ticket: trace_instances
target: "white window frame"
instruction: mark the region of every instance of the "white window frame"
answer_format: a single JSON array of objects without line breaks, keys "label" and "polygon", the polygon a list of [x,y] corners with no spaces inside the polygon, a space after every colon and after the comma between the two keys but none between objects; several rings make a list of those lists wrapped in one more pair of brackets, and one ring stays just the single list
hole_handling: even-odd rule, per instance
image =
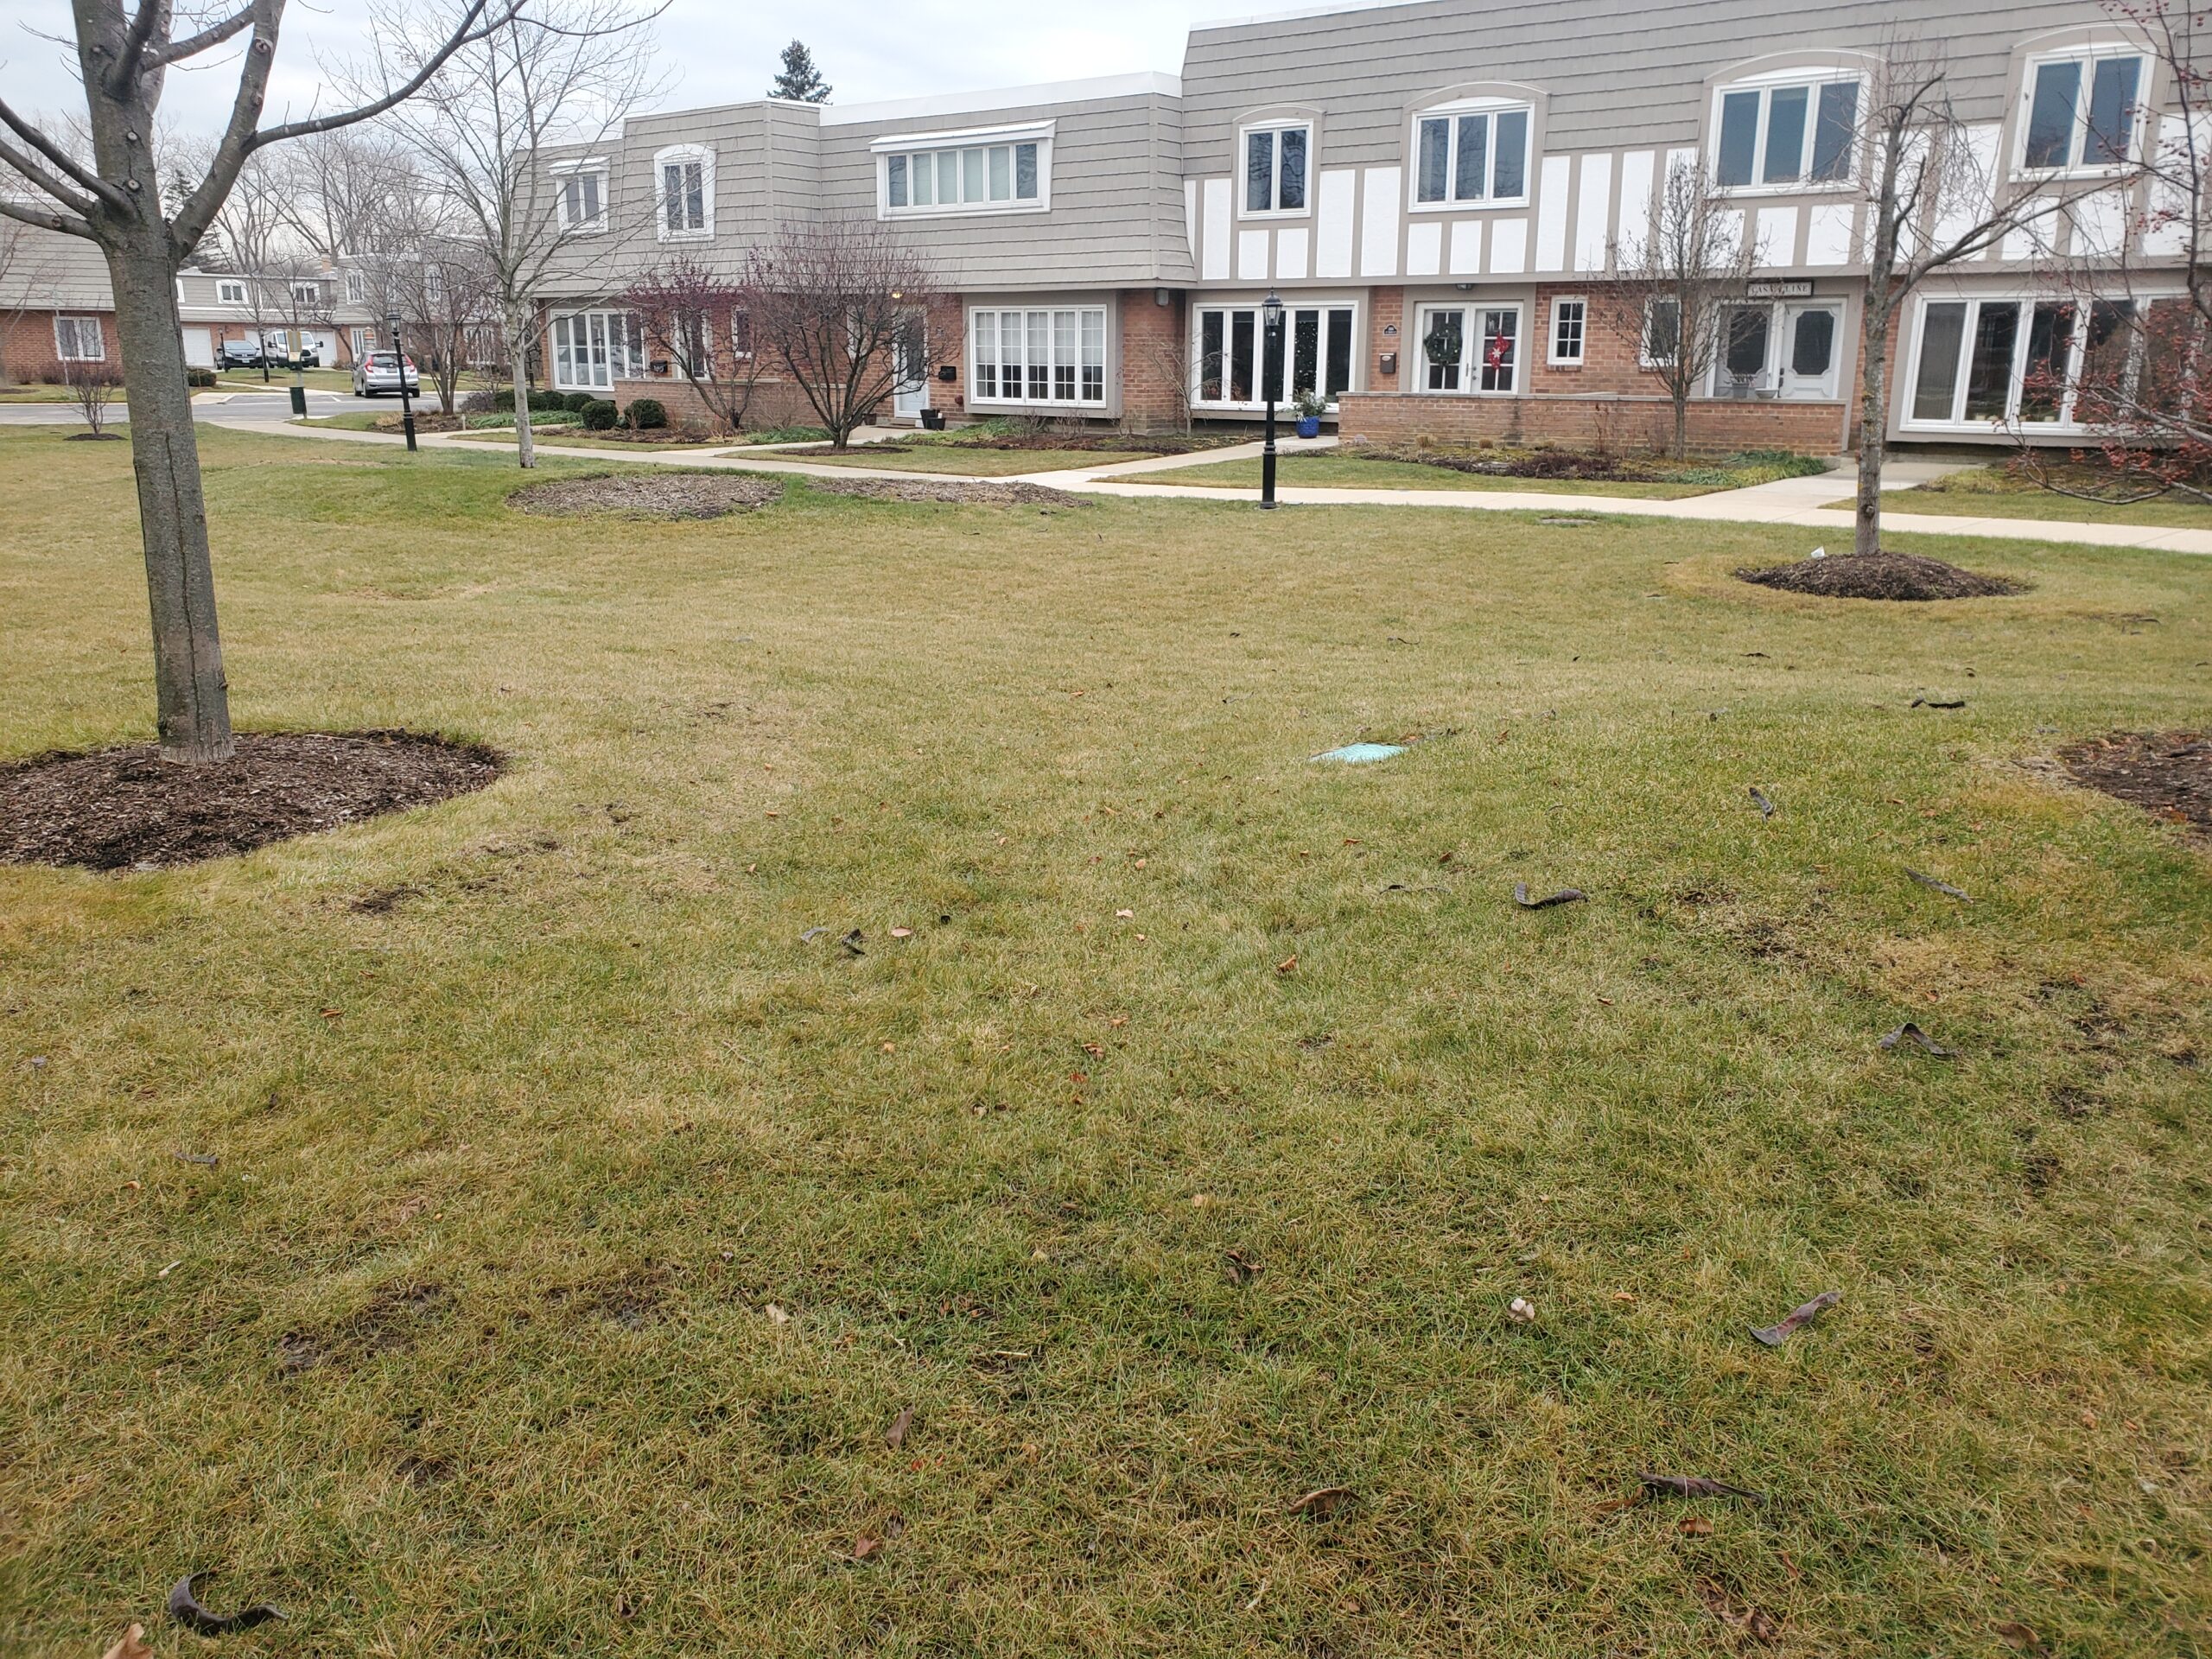
[{"label": "white window frame", "polygon": [[[104,325],[98,317],[73,315],[56,315],[52,321],[57,359],[65,362],[105,362],[106,358]],[[95,350],[88,353],[80,350],[88,330]],[[64,343],[65,324],[69,343]]]},{"label": "white window frame", "polygon": [[[980,304],[969,307],[965,323],[968,356],[968,405],[972,408],[1048,408],[1103,414],[1115,405],[1112,317],[1109,307],[1077,302]],[[1007,363],[1001,343],[1004,323],[1007,317],[1022,318],[1023,386],[1020,396],[1007,396],[998,372]],[[1097,321],[1099,394],[1094,398],[1084,395],[1088,319]],[[1045,352],[1046,396],[1034,395],[1030,347],[1041,342]],[[1071,360],[1062,365],[1059,317],[1072,315]],[[1067,366],[1074,396],[1060,396],[1058,372]],[[1039,317],[1044,319],[1041,338],[1034,323]],[[980,320],[990,318],[988,328]]]},{"label": "white window frame", "polygon": [[[1047,121],[959,131],[896,135],[874,140],[879,219],[894,219],[1021,214],[1049,212],[1052,200],[1052,165],[1055,122]],[[927,156],[934,171],[942,156],[980,151],[982,197],[948,204],[941,201],[933,182],[931,202],[916,205],[913,177],[918,157]],[[1033,144],[1036,151],[1037,195],[1026,199],[1012,193],[1019,188],[1019,149]],[[989,194],[992,151],[1006,150],[1008,195],[994,200]],[[894,159],[901,169],[906,201],[893,205],[893,177]],[[964,167],[964,162],[956,159],[956,168]]]},{"label": "white window frame", "polygon": [[[1867,113],[1868,79],[1866,70],[1854,65],[1803,65],[1744,77],[1714,87],[1709,110],[1708,176],[1714,189],[1732,198],[1834,194],[1858,188],[1864,146],[1859,135]],[[1798,179],[1762,183],[1774,92],[1798,87],[1808,90],[1808,104],[1802,158],[1803,172]],[[1829,181],[1811,177],[1821,89],[1827,86],[1848,82],[1857,86],[1852,134],[1842,175]],[[1753,179],[1740,184],[1722,184],[1719,179],[1724,111],[1728,95],[1756,91],[1761,98],[1752,145]]]},{"label": "white window frame", "polygon": [[373,343],[373,332],[370,327],[354,327],[350,331],[350,342],[353,357],[357,364],[362,361],[376,349]]},{"label": "white window frame", "polygon": [[218,304],[245,306],[248,303],[247,284],[242,281],[219,280],[216,285]]},{"label": "white window frame", "polygon": [[[588,308],[575,311],[556,313],[549,320],[552,384],[557,391],[610,392],[619,381],[645,379],[646,358],[639,321],[633,314],[613,308]],[[574,347],[579,344],[588,352],[604,352],[608,372],[604,380],[588,373],[580,377],[575,370]],[[564,348],[568,353],[564,379]]]},{"label": "white window frame", "polygon": [[[1408,210],[1417,214],[1527,207],[1530,199],[1530,179],[1540,160],[1536,148],[1536,121],[1534,104],[1523,99],[1479,97],[1452,101],[1417,111],[1410,127],[1408,169]],[[1457,196],[1459,162],[1459,119],[1474,114],[1490,118],[1485,154],[1490,176],[1484,181],[1485,194],[1464,200]],[[1496,178],[1497,119],[1517,111],[1526,116],[1521,192],[1510,197],[1486,194]],[[1448,120],[1446,195],[1436,201],[1419,200],[1421,130],[1424,122]]]},{"label": "white window frame", "polygon": [[[655,152],[652,158],[654,219],[658,240],[664,243],[710,240],[715,233],[715,152],[712,147],[691,143],[666,146]],[[668,167],[699,166],[701,179],[701,223],[671,226],[669,217],[670,201],[665,175]]]},{"label": "white window frame", "polygon": [[[1189,323],[1192,406],[1194,412],[1245,414],[1263,410],[1266,405],[1263,296],[1255,292],[1249,296],[1211,296],[1190,305]],[[1296,376],[1295,313],[1306,309],[1320,313],[1317,353],[1317,385],[1327,385],[1328,316],[1339,310],[1351,314],[1348,385],[1331,399],[1331,410],[1337,409],[1336,397],[1358,391],[1363,347],[1363,301],[1355,294],[1300,291],[1285,300],[1285,346],[1279,409],[1291,405]],[[1225,365],[1221,378],[1224,396],[1211,399],[1204,397],[1205,362],[1204,324],[1205,313],[1224,313],[1224,351],[1230,350],[1230,328],[1226,315],[1242,311],[1253,312],[1254,397],[1240,400],[1229,397],[1230,372]]]},{"label": "white window frame", "polygon": [[[2031,338],[2033,310],[2039,304],[2055,302],[2050,289],[2009,289],[2001,291],[1927,294],[1916,296],[1908,372],[1903,378],[1897,418],[1898,430],[1923,433],[2078,435],[2088,429],[2074,417],[2075,403],[2089,335],[2085,317],[2078,317],[2069,346],[2065,391],[2056,420],[2026,422],[2018,416]],[[2018,305],[2019,315],[2007,377],[2006,407],[2001,416],[1983,417],[1963,415],[1980,308],[1992,303]],[[1952,405],[1961,413],[1945,419],[1922,418],[1914,414],[1925,349],[1927,314],[1932,304],[1966,304],[1967,308]],[[2179,289],[2088,296],[2082,308],[2100,300],[2132,302],[2136,310],[2136,335],[2130,346],[2132,372],[2139,366],[2143,324],[2153,305],[2179,297]]]},{"label": "white window frame", "polygon": [[[1232,187],[1239,219],[1268,220],[1305,219],[1312,215],[1318,173],[1317,122],[1306,117],[1255,120],[1239,125]],[[1251,137],[1262,132],[1274,135],[1271,150],[1270,203],[1280,204],[1281,198],[1282,163],[1282,133],[1295,130],[1306,134],[1302,205],[1293,208],[1273,205],[1262,210],[1249,207],[1249,155]]]},{"label": "white window frame", "polygon": [[365,276],[358,271],[349,271],[345,274],[345,289],[346,303],[353,305],[365,304],[366,298],[366,283]]},{"label": "white window frame", "polygon": [[[1588,340],[1588,301],[1584,297],[1555,296],[1551,300],[1548,321],[1547,364],[1555,366],[1580,366],[1586,362]],[[1565,309],[1571,307],[1574,310],[1574,349],[1571,355],[1560,353],[1560,330]]]},{"label": "white window frame", "polygon": [[291,303],[296,305],[320,306],[323,300],[321,284],[318,282],[295,281],[288,284]]},{"label": "white window frame", "polygon": [[[1466,297],[1422,303],[1414,309],[1414,328],[1409,342],[1417,393],[1422,396],[1497,397],[1526,395],[1528,389],[1529,345],[1526,329],[1529,307],[1521,301],[1487,301],[1471,294]],[[1436,313],[1454,310],[1466,313],[1459,367],[1462,384],[1455,387],[1429,387],[1428,383],[1430,366],[1425,344],[1429,330],[1428,319]],[[1479,384],[1484,367],[1479,343],[1484,313],[1514,313],[1515,355],[1512,386],[1484,389]]]},{"label": "white window frame", "polygon": [[[2141,47],[2126,41],[2077,45],[2035,54],[2026,60],[2020,85],[2018,112],[2014,126],[2012,175],[2016,180],[2054,181],[2114,177],[2127,170],[2142,158],[2146,134],[2155,111],[2150,97],[2155,61]],[[2072,161],[2053,167],[2031,167],[2026,159],[2037,80],[2044,66],[2067,61],[2081,64],[2082,72],[2068,152],[2070,157],[2084,154],[2089,124],[2094,70],[2100,60],[2133,59],[2138,62],[2138,76],[2126,158],[2118,162]]]},{"label": "white window frame", "polygon": [[[557,222],[563,233],[576,235],[604,233],[608,227],[608,168],[605,158],[594,156],[553,164],[550,170],[556,183]],[[569,193],[571,181],[583,175],[596,175],[598,182],[598,213],[594,219],[577,219],[571,216]]]}]

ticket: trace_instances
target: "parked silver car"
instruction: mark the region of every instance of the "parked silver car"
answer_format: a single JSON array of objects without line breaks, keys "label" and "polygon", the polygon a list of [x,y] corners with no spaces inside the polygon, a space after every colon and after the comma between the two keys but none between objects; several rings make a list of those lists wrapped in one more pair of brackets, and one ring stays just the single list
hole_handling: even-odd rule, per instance
[{"label": "parked silver car", "polygon": [[404,371],[404,391],[410,395],[419,395],[419,377],[411,358],[404,362],[397,354],[390,352],[372,352],[357,362],[352,372],[353,393],[357,397],[371,397],[402,391]]}]

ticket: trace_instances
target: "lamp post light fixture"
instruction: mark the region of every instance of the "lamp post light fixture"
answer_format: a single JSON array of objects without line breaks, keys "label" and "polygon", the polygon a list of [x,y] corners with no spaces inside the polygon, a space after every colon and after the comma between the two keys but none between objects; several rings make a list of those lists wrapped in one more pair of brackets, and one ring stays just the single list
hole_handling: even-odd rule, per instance
[{"label": "lamp post light fixture", "polygon": [[1285,307],[1278,295],[1272,289],[1262,306],[1263,347],[1261,371],[1266,382],[1266,408],[1261,506],[1264,511],[1275,509],[1277,461],[1276,426],[1276,398],[1283,358]]},{"label": "lamp post light fixture", "polygon": [[406,378],[407,359],[402,346],[399,315],[396,311],[388,315],[387,321],[402,401],[403,422],[406,449],[414,453],[417,448],[416,423]]}]

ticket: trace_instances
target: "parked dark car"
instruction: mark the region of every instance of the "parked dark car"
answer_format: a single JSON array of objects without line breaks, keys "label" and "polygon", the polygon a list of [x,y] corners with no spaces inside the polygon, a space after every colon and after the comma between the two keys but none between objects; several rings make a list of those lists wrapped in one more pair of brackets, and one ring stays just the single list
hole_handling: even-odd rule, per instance
[{"label": "parked dark car", "polygon": [[269,365],[262,346],[248,340],[226,340],[221,346],[219,354],[220,366],[227,368],[260,368]]}]

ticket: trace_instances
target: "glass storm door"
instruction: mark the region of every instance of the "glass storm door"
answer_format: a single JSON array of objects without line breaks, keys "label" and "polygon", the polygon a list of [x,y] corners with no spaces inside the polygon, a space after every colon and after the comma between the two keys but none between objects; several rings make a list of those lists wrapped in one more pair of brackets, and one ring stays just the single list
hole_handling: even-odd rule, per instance
[{"label": "glass storm door", "polygon": [[1783,309],[1783,353],[1779,372],[1780,397],[1795,400],[1828,400],[1837,397],[1840,354],[1840,307],[1826,303],[1786,305]]},{"label": "glass storm door", "polygon": [[893,340],[893,363],[896,378],[893,397],[893,411],[895,417],[914,420],[929,406],[930,393],[924,320],[918,313],[905,319]]}]

